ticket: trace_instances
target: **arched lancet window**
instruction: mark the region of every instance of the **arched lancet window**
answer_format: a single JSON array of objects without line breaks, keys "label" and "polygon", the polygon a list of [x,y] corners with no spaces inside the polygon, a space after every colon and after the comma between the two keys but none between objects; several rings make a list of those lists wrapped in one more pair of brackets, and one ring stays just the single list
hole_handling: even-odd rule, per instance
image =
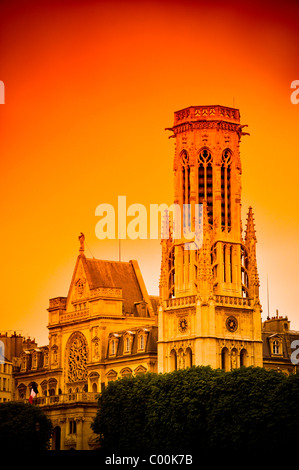
[{"label": "arched lancet window", "polygon": [[133,374],[132,370],[128,367],[125,368],[120,371],[121,377],[131,377]]},{"label": "arched lancet window", "polygon": [[233,281],[233,246],[231,245],[223,245],[223,281],[226,282],[232,283]]},{"label": "arched lancet window", "polygon": [[226,282],[226,245],[224,245],[223,248],[223,281]]},{"label": "arched lancet window", "polygon": [[225,371],[229,371],[229,353],[227,348],[225,347],[224,347],[221,352],[221,368]]},{"label": "arched lancet window", "polygon": [[248,355],[246,349],[242,349],[240,353],[240,367],[244,366],[248,366],[248,358],[247,360]]},{"label": "arched lancet window", "polygon": [[223,229],[226,228],[230,229],[231,225],[231,171],[232,155],[230,150],[226,149],[222,154],[221,175],[221,224]]},{"label": "arched lancet window", "polygon": [[185,362],[186,367],[192,367],[193,363],[192,365],[192,351],[190,347],[189,346],[186,350],[186,364]]},{"label": "arched lancet window", "polygon": [[170,354],[171,367],[171,371],[177,370],[177,355],[175,350],[173,349]]},{"label": "arched lancet window", "polygon": [[202,204],[205,198],[207,202],[208,218],[210,224],[213,224],[213,175],[212,156],[208,149],[204,149],[199,153],[198,160],[198,203]]},{"label": "arched lancet window", "polygon": [[168,262],[168,297],[171,298],[175,296],[175,249],[176,248],[172,247],[169,253]]},{"label": "arched lancet window", "polygon": [[180,369],[184,369],[185,367],[185,356],[184,352],[182,348],[180,348],[177,355],[177,368]]},{"label": "arched lancet window", "polygon": [[233,246],[230,246],[229,254],[229,258],[230,274],[230,282],[233,282]]},{"label": "arched lancet window", "polygon": [[181,155],[182,175],[182,204],[184,205],[183,220],[184,228],[186,225],[190,228],[191,220],[191,211],[189,210],[190,198],[190,170],[189,157],[186,151],[183,151]]}]

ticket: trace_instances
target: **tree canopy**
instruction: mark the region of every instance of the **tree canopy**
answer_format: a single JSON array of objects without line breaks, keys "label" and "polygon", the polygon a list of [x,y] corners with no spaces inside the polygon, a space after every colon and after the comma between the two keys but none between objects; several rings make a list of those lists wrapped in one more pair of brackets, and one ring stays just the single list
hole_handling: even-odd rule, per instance
[{"label": "tree canopy", "polygon": [[244,367],[227,372],[206,367],[193,367],[164,374],[148,373],[111,382],[99,397],[98,411],[91,428],[99,435],[100,445],[104,451],[125,452],[170,452],[183,453],[205,450],[256,450],[295,443],[299,429],[299,374],[288,376],[275,371],[268,371],[262,368]]},{"label": "tree canopy", "polygon": [[52,424],[50,420],[39,407],[26,403],[13,401],[0,404],[0,448],[2,452],[42,452],[48,449],[50,439],[52,432]]}]

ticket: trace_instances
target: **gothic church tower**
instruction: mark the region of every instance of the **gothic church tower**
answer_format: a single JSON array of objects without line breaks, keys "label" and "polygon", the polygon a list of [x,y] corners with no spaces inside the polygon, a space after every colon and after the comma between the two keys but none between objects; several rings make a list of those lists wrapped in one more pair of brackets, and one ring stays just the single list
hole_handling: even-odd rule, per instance
[{"label": "gothic church tower", "polygon": [[162,240],[162,255],[160,285],[159,333],[158,348],[158,371],[165,372],[193,365],[206,365],[227,370],[244,365],[262,366],[261,309],[259,298],[259,282],[256,258],[256,239],[252,209],[248,212],[246,232],[243,239],[241,217],[241,164],[239,146],[245,125],[241,127],[239,110],[221,106],[194,106],[175,112],[174,124],[171,130],[176,143],[174,162],[175,205],[180,208],[180,217],[166,224],[169,229],[169,237]]}]

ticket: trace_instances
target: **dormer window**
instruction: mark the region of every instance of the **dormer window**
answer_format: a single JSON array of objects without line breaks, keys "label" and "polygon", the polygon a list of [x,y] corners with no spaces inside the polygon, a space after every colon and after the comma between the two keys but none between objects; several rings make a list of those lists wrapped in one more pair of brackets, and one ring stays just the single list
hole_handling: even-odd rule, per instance
[{"label": "dormer window", "polygon": [[112,333],[109,338],[109,349],[108,349],[110,357],[111,356],[115,356],[117,353],[118,346],[119,340],[119,335],[115,333]]},{"label": "dormer window", "polygon": [[123,340],[123,352],[124,354],[128,354],[131,353],[134,336],[135,333],[131,331],[127,331],[124,335]]},{"label": "dormer window", "polygon": [[274,340],[272,346],[273,355],[274,354],[280,354],[280,348],[279,341],[278,340]]},{"label": "dormer window", "polygon": [[283,356],[283,348],[282,339],[281,337],[276,335],[272,335],[269,339],[270,349],[271,355],[276,356]]}]

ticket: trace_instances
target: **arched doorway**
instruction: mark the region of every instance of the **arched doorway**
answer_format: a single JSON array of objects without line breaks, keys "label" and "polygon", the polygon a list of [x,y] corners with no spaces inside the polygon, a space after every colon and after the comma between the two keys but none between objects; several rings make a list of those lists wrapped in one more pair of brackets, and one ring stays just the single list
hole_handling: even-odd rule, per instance
[{"label": "arched doorway", "polygon": [[186,350],[186,359],[185,366],[188,367],[192,367],[192,351],[190,347],[189,346]]},{"label": "arched doorway", "polygon": [[240,353],[240,367],[244,366],[248,366],[248,357],[247,350],[243,348]]},{"label": "arched doorway", "polygon": [[225,371],[229,371],[229,353],[227,348],[225,347],[223,347],[221,353],[221,368]]},{"label": "arched doorway", "polygon": [[55,450],[60,450],[61,448],[61,430],[60,426],[56,426],[54,429],[52,437],[52,449]]},{"label": "arched doorway", "polygon": [[177,355],[175,350],[173,349],[170,354],[171,371],[177,370]]}]

